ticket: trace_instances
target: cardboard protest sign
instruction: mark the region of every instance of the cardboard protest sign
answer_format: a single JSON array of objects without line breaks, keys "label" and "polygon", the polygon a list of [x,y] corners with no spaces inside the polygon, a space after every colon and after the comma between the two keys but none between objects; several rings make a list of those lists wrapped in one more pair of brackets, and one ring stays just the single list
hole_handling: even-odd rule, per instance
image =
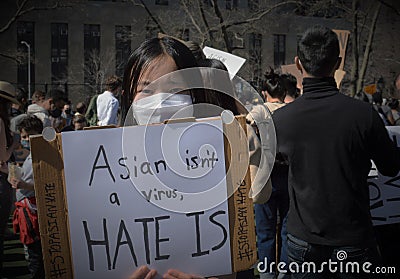
[{"label": "cardboard protest sign", "polygon": [[340,69],[339,69],[335,71],[335,75],[334,76],[337,86],[337,88],[340,88],[340,85],[346,73],[346,72]]},{"label": "cardboard protest sign", "polygon": [[[240,159],[246,151],[246,141],[238,138],[237,126],[225,124],[219,118],[202,122],[190,122],[162,125],[142,126],[64,133],[53,142],[48,143],[40,137],[32,138],[32,150],[39,219],[47,278],[126,278],[137,266],[148,265],[158,270],[160,275],[170,268],[177,268],[183,271],[208,276],[228,273],[249,268],[257,259],[252,202],[247,196],[250,183],[248,174],[245,179],[236,177],[234,170],[227,176],[226,167],[240,168]],[[235,137],[235,142],[225,143],[222,131]],[[227,199],[228,188],[240,186],[231,198]],[[178,140],[173,137],[174,132],[181,135]],[[48,148],[50,152],[43,152],[43,148]]]},{"label": "cardboard protest sign", "polygon": [[[373,223],[375,225],[382,225],[396,223],[400,223],[400,173],[395,177],[388,177],[384,176],[377,171],[375,166],[373,166],[369,175],[368,181],[370,194],[370,206]],[[400,146],[400,126],[393,126],[391,127],[387,127],[389,134],[397,144],[397,146]]]},{"label": "cardboard protest sign", "polygon": [[377,89],[377,85],[375,84],[369,84],[371,85],[366,85],[364,88],[364,92],[368,94],[373,95],[375,92],[376,94]]},{"label": "cardboard protest sign", "polygon": [[30,139],[35,185],[35,193],[38,209],[40,235],[46,276],[46,278],[73,278],[72,271],[72,266],[70,254],[69,235],[67,217],[67,210],[65,206],[65,198],[64,193],[65,187],[61,143],[61,135],[55,141],[49,142],[45,141],[42,136],[32,136]]},{"label": "cardboard protest sign", "polygon": [[333,30],[337,35],[338,36],[340,51],[340,57],[342,57],[342,59],[339,69],[342,70],[344,69],[344,65],[346,53],[347,44],[350,33],[350,31],[346,30]]},{"label": "cardboard protest sign", "polygon": [[246,59],[243,58],[224,51],[223,51],[209,47],[204,47],[203,50],[204,55],[205,54],[206,58],[219,60],[225,64],[229,73],[230,79],[232,79],[240,69],[243,65],[245,63]]},{"label": "cardboard protest sign", "polygon": [[[295,64],[291,64],[287,65],[281,65],[281,66],[282,73],[287,73],[291,74],[296,77],[297,81],[297,86],[298,88],[302,88],[302,80],[303,78],[300,72],[297,68]],[[346,73],[345,71],[339,69],[335,71],[335,73],[334,77],[338,88],[340,88],[340,85]]]},{"label": "cardboard protest sign", "polygon": [[292,75],[296,77],[297,83],[297,88],[302,88],[302,77],[301,73],[297,68],[295,64],[291,64],[287,65],[281,65],[282,74],[283,73],[287,73]]}]

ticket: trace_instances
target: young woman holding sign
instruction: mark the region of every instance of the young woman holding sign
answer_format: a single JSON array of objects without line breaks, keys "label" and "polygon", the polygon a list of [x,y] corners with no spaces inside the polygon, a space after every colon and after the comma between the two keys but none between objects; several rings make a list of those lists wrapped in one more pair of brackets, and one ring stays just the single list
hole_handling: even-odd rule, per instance
[{"label": "young woman holding sign", "polygon": [[[163,83],[157,82],[155,87],[149,84],[166,75],[179,70],[198,67],[196,60],[188,48],[182,43],[170,37],[147,39],[132,53],[125,69],[123,84],[123,92],[121,102],[121,126],[142,125],[163,122],[188,107],[193,107],[187,110],[187,114],[180,114],[180,118],[193,116],[198,117],[207,117],[219,115],[223,109],[230,109],[235,115],[243,111],[233,99],[227,96],[214,90],[192,89],[187,84],[202,84],[203,80],[200,70],[191,72],[190,81],[186,83],[184,78],[180,80],[180,74],[162,81]],[[155,277],[156,271],[142,266],[136,270],[130,279],[150,279]],[[170,270],[162,277],[169,279],[199,279],[204,278],[174,270]],[[211,113],[202,109],[196,111],[196,107],[192,104],[210,104],[220,108]],[[252,139],[258,143],[252,143],[253,149],[260,145],[255,137]],[[226,73],[226,81],[231,86],[228,74]],[[236,278],[235,274],[228,278]],[[224,81],[218,80],[219,83],[224,83]],[[196,83],[199,79],[201,83]]]}]

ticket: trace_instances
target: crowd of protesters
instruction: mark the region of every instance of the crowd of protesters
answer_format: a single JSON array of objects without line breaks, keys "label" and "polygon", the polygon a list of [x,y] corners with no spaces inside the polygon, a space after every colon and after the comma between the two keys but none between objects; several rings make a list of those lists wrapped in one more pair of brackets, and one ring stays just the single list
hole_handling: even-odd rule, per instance
[{"label": "crowd of protesters", "polygon": [[[303,78],[303,89],[296,88],[297,81],[293,76],[270,69],[266,72],[260,94],[272,116],[276,130],[278,146],[276,159],[270,178],[264,182],[268,191],[261,203],[255,203],[257,242],[259,259],[286,263],[311,261],[319,263],[333,259],[338,251],[347,251],[350,261],[362,261],[379,262],[379,253],[370,214],[367,180],[372,158],[381,174],[394,176],[400,171],[400,152],[389,137],[384,125],[400,125],[399,101],[395,98],[384,100],[381,91],[375,93],[370,100],[365,94],[361,94],[370,104],[346,96],[338,91],[333,75],[340,63],[338,38],[331,30],[320,26],[315,26],[306,31],[299,43],[295,62]],[[44,278],[44,273],[37,216],[31,158],[30,153],[22,165],[22,175],[10,178],[8,164],[14,160],[13,151],[19,148],[29,149],[29,136],[42,133],[43,128],[52,127],[58,132],[73,132],[91,126],[123,126],[129,119],[128,110],[133,107],[134,124],[149,124],[166,120],[162,113],[163,108],[171,110],[165,100],[169,99],[184,106],[207,103],[220,107],[221,111],[209,113],[194,111],[194,116],[214,116],[226,109],[231,110],[235,115],[246,114],[249,125],[249,144],[254,150],[260,147],[260,137],[254,122],[245,107],[228,94],[220,94],[212,90],[192,90],[183,94],[164,93],[143,91],[146,86],[166,74],[179,70],[201,66],[227,71],[225,65],[217,60],[207,59],[194,42],[184,43],[169,36],[146,40],[134,51],[127,62],[124,77],[110,76],[105,83],[105,91],[93,96],[88,104],[81,102],[74,106],[61,90],[53,89],[48,92],[34,91],[30,105],[23,90],[17,90],[8,82],[0,81],[0,279],[2,272],[4,237],[13,199],[16,199],[13,225],[26,249],[29,269],[33,278]],[[260,273],[260,279],[285,278],[326,278],[336,275],[341,278],[373,278],[367,275],[341,274],[281,274],[275,269]],[[131,279],[153,279],[157,272],[141,266],[132,274]],[[177,270],[169,270],[162,278],[189,279],[203,277],[183,273]],[[254,279],[254,270],[236,273],[236,278]],[[160,115],[151,115],[138,113],[142,108],[157,109]],[[400,74],[394,83],[400,92]]]}]

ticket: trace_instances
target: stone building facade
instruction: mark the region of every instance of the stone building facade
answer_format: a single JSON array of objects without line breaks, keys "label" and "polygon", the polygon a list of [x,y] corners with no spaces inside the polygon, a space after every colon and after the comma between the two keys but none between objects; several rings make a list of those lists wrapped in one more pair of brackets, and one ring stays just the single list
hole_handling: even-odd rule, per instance
[{"label": "stone building facade", "polygon": [[[60,1],[69,7],[35,10],[21,16],[6,30],[0,34],[0,55],[0,64],[0,80],[8,80],[19,87],[28,88],[27,54],[28,48],[20,41],[25,41],[31,47],[31,90],[48,90],[53,87],[59,87],[67,92],[68,96],[73,102],[86,101],[91,95],[101,92],[103,79],[112,74],[122,75],[123,67],[131,52],[146,38],[156,35],[158,30],[149,15],[143,7],[128,0],[112,1]],[[269,66],[278,67],[282,64],[292,64],[296,51],[297,41],[306,28],[315,24],[322,24],[334,29],[351,30],[351,23],[342,19],[327,19],[319,17],[299,16],[292,13],[294,6],[289,4],[269,13],[251,25],[239,25],[231,28],[230,33],[232,44],[240,48],[232,52],[247,59],[243,68],[237,74],[247,80],[257,83]],[[400,72],[398,40],[395,34],[399,25],[399,18],[394,16],[392,12],[386,10],[382,16],[384,23],[377,26],[376,39],[377,45],[371,55],[371,75],[367,75],[366,82],[373,82],[373,76],[381,75],[386,80],[392,79],[396,73]],[[147,7],[161,22],[169,34],[194,41],[199,41],[198,31],[177,0],[145,0]],[[254,4],[260,5],[261,1],[249,0],[219,0],[219,7],[227,21],[238,17],[253,18],[258,11]],[[0,5],[0,27],[16,12],[15,0],[4,0]],[[223,47],[221,34],[215,31],[214,36],[215,42],[204,42],[206,46]],[[31,0],[33,6],[42,7],[53,2]],[[212,13],[209,0],[201,0],[207,12]],[[270,0],[263,4],[267,6],[275,5],[282,1]],[[345,67],[350,73],[351,61],[348,55]],[[217,24],[218,18],[210,19],[210,25]],[[9,57],[18,57],[18,62]],[[196,8],[189,6],[190,12]]]}]

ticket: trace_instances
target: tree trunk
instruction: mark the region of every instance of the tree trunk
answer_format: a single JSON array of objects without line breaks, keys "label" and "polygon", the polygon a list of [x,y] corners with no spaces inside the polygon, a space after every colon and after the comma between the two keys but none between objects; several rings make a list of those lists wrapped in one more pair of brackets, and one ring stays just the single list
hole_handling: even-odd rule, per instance
[{"label": "tree trunk", "polygon": [[212,0],[214,8],[214,11],[216,15],[219,19],[219,22],[221,26],[221,29],[222,33],[226,48],[226,50],[228,53],[232,53],[232,47],[229,40],[229,35],[227,29],[227,27],[225,26],[223,17],[221,12],[219,9],[217,0]]},{"label": "tree trunk", "polygon": [[352,45],[352,60],[353,60],[351,72],[351,96],[353,97],[358,93],[357,88],[357,82],[359,73],[358,68],[358,62],[359,58],[358,49],[358,12],[359,0],[353,0],[352,4],[353,20],[352,25],[353,23]]},{"label": "tree trunk", "polygon": [[167,34],[164,30],[154,14],[153,14],[143,0],[140,0],[140,2],[152,20],[156,25],[159,30],[159,32],[164,33],[162,34]]},{"label": "tree trunk", "polygon": [[372,22],[370,27],[368,39],[365,50],[362,64],[357,82],[357,92],[361,91],[363,85],[365,73],[368,66],[369,56],[370,55],[373,41],[373,39],[376,27],[377,20],[379,15],[381,6],[382,4],[379,2],[375,11]]}]

